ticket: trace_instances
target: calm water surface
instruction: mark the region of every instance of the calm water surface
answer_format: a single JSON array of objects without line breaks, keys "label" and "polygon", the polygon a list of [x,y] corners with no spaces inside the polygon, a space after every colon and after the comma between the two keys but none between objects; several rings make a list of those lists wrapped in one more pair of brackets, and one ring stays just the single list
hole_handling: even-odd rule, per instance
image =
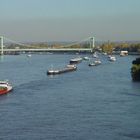
[{"label": "calm water surface", "polygon": [[132,83],[130,74],[131,62],[137,57],[135,56],[121,57],[117,56],[117,62],[109,62],[105,56],[100,56],[103,64],[97,67],[88,67],[88,62],[84,61],[78,65],[77,71],[54,76],[47,76],[46,71],[51,67],[58,68],[63,67],[68,64],[70,59],[77,55],[57,54],[52,55],[34,55],[30,58],[26,57],[26,55],[12,56],[4,56],[4,58],[0,60],[0,80],[7,79],[14,85],[14,90],[9,94],[0,97],[0,140],[131,140],[140,139],[140,83]]}]

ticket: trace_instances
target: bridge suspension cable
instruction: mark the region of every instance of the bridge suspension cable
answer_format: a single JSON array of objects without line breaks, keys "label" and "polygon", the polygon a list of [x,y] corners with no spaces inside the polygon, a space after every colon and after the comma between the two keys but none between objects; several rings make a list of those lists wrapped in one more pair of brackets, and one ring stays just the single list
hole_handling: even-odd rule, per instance
[{"label": "bridge suspension cable", "polygon": [[[65,48],[79,44],[86,41],[90,41],[91,37],[87,37],[89,38],[86,38],[82,40],[72,43],[65,45],[64,46]],[[29,45],[18,42],[10,39],[6,37],[3,37],[4,39],[18,45],[22,46],[33,47],[32,45]]]},{"label": "bridge suspension cable", "polygon": [[64,47],[68,47],[76,45],[86,41],[89,41],[90,37],[86,38],[80,41],[75,42],[70,44],[64,45]]},{"label": "bridge suspension cable", "polygon": [[31,47],[33,46],[21,43],[18,42],[5,37],[3,38],[8,41],[9,41],[18,45],[23,46]]}]

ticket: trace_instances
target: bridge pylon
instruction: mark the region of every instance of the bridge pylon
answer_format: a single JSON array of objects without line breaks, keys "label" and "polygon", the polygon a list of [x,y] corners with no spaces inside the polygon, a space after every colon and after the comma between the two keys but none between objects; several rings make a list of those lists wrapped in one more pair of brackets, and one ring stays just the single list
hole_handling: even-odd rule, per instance
[{"label": "bridge pylon", "polygon": [[91,53],[92,53],[95,47],[95,42],[94,37],[90,37],[90,43]]},{"label": "bridge pylon", "polygon": [[3,45],[4,47],[3,42],[3,36],[0,36],[0,49],[1,47],[0,55],[3,55]]}]

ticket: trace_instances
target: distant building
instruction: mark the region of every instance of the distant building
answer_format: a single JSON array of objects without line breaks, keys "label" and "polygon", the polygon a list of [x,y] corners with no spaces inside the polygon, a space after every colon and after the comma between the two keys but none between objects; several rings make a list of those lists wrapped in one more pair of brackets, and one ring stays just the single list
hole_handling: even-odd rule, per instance
[{"label": "distant building", "polygon": [[128,51],[121,51],[120,54],[120,56],[124,56],[128,55]]}]

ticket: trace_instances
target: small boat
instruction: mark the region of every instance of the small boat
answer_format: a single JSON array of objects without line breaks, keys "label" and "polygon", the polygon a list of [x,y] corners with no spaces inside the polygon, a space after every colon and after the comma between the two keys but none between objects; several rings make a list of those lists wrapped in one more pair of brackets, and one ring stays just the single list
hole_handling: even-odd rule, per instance
[{"label": "small boat", "polygon": [[6,81],[0,81],[0,95],[6,94],[12,90],[12,86]]},{"label": "small boat", "polygon": [[89,66],[95,66],[97,65],[93,62],[89,63]]},{"label": "small boat", "polygon": [[86,56],[82,58],[84,59],[82,60],[89,60],[90,58]]},{"label": "small boat", "polygon": [[52,69],[47,71],[47,75],[53,75],[60,74],[68,72],[74,71],[78,68],[77,67],[76,65],[70,65],[72,64],[68,65],[63,69],[62,69],[58,70],[60,69],[54,70]]},{"label": "small boat", "polygon": [[98,56],[96,52],[93,54],[94,59],[95,58],[98,58]]},{"label": "small boat", "polygon": [[90,66],[96,66],[101,64],[101,61],[99,60],[95,60],[94,62],[90,62],[89,65]]},{"label": "small boat", "polygon": [[28,53],[27,57],[31,57],[33,55],[29,54]]},{"label": "small boat", "polygon": [[76,57],[78,58],[74,58],[70,60],[70,64],[76,64],[82,62],[83,59],[80,57]]},{"label": "small boat", "polygon": [[116,61],[116,60],[115,56],[109,56],[109,61]]},{"label": "small boat", "polygon": [[121,51],[120,54],[120,56],[127,56],[128,55],[128,51]]},{"label": "small boat", "polygon": [[95,65],[100,65],[101,63],[101,61],[100,60],[96,60],[94,61]]}]

